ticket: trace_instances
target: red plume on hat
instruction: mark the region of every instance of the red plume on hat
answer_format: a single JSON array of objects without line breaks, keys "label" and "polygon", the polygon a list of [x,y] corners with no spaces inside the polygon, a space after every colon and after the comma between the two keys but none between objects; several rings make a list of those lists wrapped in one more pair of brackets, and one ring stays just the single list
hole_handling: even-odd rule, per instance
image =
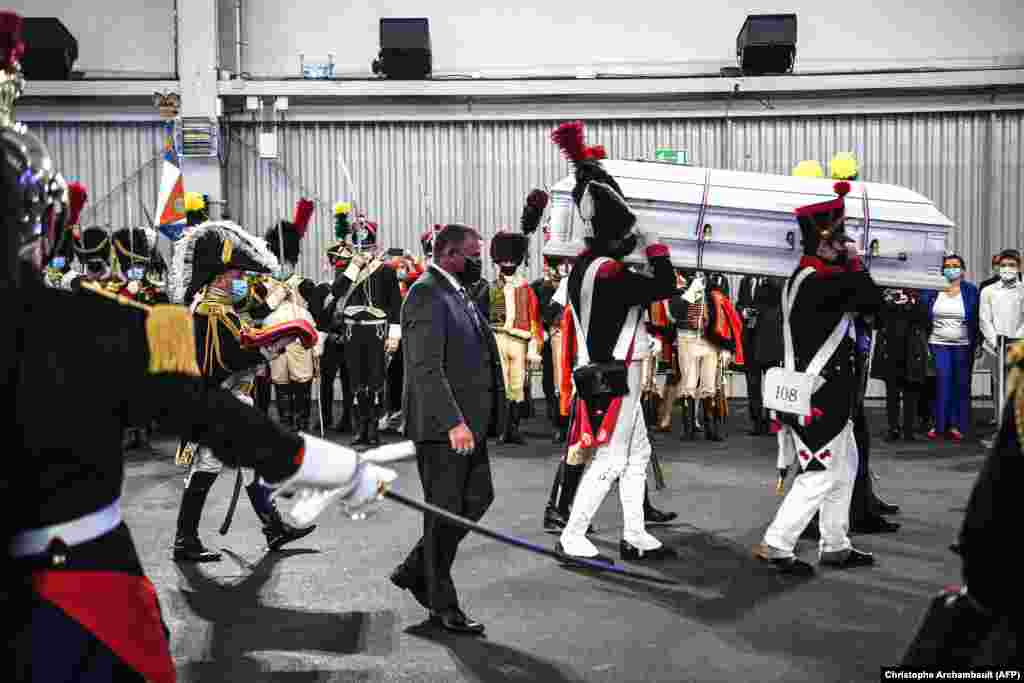
[{"label": "red plume on hat", "polygon": [[299,200],[296,205],[293,223],[300,238],[304,237],[308,227],[309,222],[314,210],[314,205],[312,201],[303,198]]},{"label": "red plume on hat", "polygon": [[80,182],[75,181],[68,184],[69,199],[68,218],[66,225],[71,226],[79,225],[81,212],[88,199],[87,188]]},{"label": "red plume on hat", "polygon": [[22,39],[21,31],[23,24],[23,19],[19,14],[9,11],[0,11],[0,68],[9,68],[19,62],[25,51],[25,45]]},{"label": "red plume on hat", "polygon": [[569,161],[576,163],[583,161],[599,161],[607,157],[605,149],[602,145],[590,146],[585,145],[584,126],[583,121],[573,121],[560,124],[551,135],[551,139],[562,151]]}]

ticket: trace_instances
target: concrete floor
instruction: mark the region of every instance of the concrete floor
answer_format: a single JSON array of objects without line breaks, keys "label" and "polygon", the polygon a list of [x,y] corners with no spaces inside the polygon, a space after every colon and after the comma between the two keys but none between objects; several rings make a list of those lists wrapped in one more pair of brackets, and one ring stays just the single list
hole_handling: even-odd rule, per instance
[{"label": "concrete floor", "polygon": [[[198,565],[174,564],[169,555],[184,478],[174,464],[171,440],[156,440],[154,451],[130,451],[126,456],[125,511],[145,567],[158,589],[181,681],[258,683],[264,681],[523,681],[538,683],[566,681],[875,681],[881,666],[897,663],[933,592],[959,579],[959,562],[946,548],[954,537],[983,454],[977,443],[874,443],[873,464],[882,497],[902,505],[900,533],[853,537],[856,546],[877,554],[877,567],[847,571],[823,570],[811,580],[786,579],[749,556],[775,511],[775,439],[746,436],[745,406],[737,404],[726,443],[679,442],[676,435],[658,435],[654,444],[664,464],[668,487],[651,493],[656,506],[680,513],[679,525],[654,532],[680,552],[680,559],[648,570],[679,580],[679,586],[666,587],[562,568],[554,561],[472,535],[463,542],[454,570],[464,609],[487,626],[487,638],[453,637],[432,627],[412,596],[393,587],[386,577],[419,537],[422,518],[413,511],[385,502],[365,520],[353,521],[333,509],[322,515],[318,531],[281,552],[266,554],[259,524],[244,494],[228,536],[217,533],[230,497],[235,472],[226,470],[212,491],[202,525],[204,542],[225,552],[222,563]],[[541,532],[541,517],[558,457],[540,417],[524,424],[531,443],[525,447],[490,446],[497,500],[482,522],[549,547],[557,538]],[[596,518],[595,543],[615,554],[622,523],[615,488]],[[413,463],[403,463],[396,490],[417,498],[423,496]],[[875,434],[885,431],[880,410],[871,409]],[[815,546],[803,541],[798,552],[815,562]]]}]

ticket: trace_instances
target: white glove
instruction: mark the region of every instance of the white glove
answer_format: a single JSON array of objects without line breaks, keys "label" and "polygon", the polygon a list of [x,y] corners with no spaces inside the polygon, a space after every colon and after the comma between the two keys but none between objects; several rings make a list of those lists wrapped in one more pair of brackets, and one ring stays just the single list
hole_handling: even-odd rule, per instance
[{"label": "white glove", "polygon": [[704,279],[698,275],[693,281],[682,297],[685,300],[689,303],[695,303],[703,296],[705,289]]},{"label": "white glove", "polygon": [[393,354],[397,352],[399,345],[399,338],[391,336],[386,338],[385,345],[385,352],[389,354]]}]

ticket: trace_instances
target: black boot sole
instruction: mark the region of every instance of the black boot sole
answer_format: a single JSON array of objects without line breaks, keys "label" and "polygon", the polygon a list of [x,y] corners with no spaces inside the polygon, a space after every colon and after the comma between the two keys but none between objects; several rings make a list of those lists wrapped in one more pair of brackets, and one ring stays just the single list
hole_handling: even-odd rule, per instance
[{"label": "black boot sole", "polygon": [[265,534],[267,538],[268,547],[271,551],[275,551],[279,550],[287,544],[308,536],[316,529],[316,524],[306,529],[296,529],[273,536]]},{"label": "black boot sole", "polygon": [[210,551],[197,552],[193,551],[175,550],[172,555],[174,561],[183,562],[201,563],[218,562],[222,559],[221,553]]}]

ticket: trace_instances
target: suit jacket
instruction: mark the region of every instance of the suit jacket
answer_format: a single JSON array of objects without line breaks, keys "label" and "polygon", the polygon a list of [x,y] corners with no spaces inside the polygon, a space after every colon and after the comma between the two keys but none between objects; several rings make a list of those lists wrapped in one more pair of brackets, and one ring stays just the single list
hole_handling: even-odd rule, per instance
[{"label": "suit jacket", "polygon": [[505,392],[496,343],[487,322],[472,304],[467,305],[444,274],[432,267],[411,288],[402,307],[401,319],[404,354],[404,381],[402,406],[406,421],[406,436],[415,441],[447,441],[449,430],[462,422],[466,423],[477,441],[485,439],[497,426],[504,407]]}]

